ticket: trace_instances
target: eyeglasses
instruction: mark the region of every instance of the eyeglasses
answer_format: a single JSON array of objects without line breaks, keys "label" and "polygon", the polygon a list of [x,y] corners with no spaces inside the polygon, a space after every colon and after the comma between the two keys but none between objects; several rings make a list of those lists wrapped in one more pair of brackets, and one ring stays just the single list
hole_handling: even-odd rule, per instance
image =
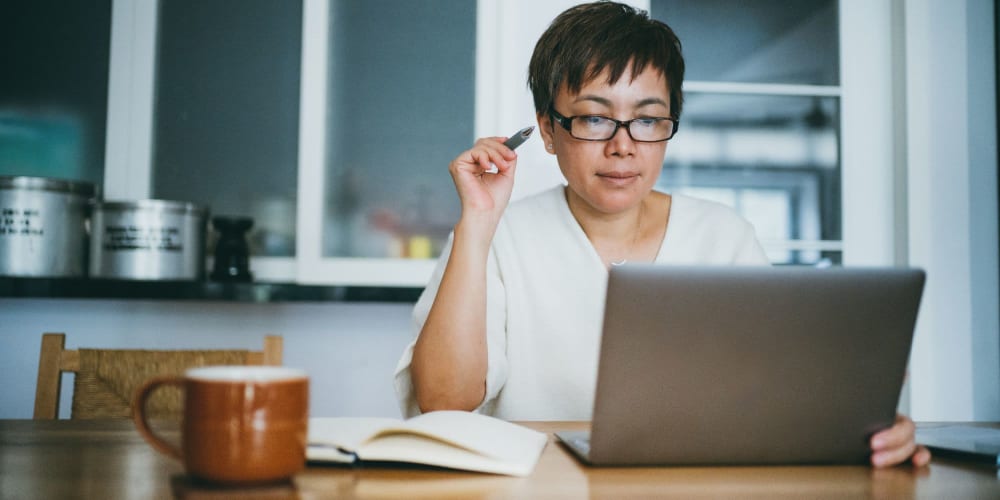
[{"label": "eyeglasses", "polygon": [[590,141],[606,141],[612,139],[618,131],[620,127],[624,127],[631,139],[637,142],[660,142],[672,139],[678,128],[678,119],[663,117],[642,117],[624,121],[620,121],[609,117],[597,115],[582,115],[567,117],[550,108],[550,114],[554,120],[570,133],[575,139]]}]

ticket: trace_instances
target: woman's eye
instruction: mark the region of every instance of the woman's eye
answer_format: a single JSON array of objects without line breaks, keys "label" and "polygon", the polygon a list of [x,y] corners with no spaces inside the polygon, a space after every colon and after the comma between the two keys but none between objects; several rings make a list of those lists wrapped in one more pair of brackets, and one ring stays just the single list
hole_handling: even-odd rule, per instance
[{"label": "woman's eye", "polygon": [[648,128],[655,127],[658,121],[658,118],[639,118],[634,120],[634,123],[638,124],[639,126]]},{"label": "woman's eye", "polygon": [[599,116],[582,116],[583,123],[589,126],[595,126],[603,124],[607,120],[603,117]]}]

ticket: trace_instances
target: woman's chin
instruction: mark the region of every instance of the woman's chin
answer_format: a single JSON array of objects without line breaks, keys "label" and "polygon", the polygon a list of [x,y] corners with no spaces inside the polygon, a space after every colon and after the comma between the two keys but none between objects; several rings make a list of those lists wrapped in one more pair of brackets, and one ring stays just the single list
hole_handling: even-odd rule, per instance
[{"label": "woman's chin", "polygon": [[581,197],[594,211],[606,214],[614,214],[623,212],[633,208],[640,203],[643,195],[635,190],[599,190],[595,192],[591,191],[589,196]]}]

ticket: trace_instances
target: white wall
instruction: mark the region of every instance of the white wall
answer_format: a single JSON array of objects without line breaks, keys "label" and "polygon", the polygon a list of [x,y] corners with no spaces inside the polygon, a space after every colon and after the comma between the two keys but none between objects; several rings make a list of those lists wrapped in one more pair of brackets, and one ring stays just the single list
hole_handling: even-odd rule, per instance
[{"label": "white wall", "polygon": [[927,269],[928,279],[911,355],[911,407],[916,420],[997,420],[1000,416],[1000,354],[998,306],[997,159],[993,2],[986,0],[943,2],[935,0],[910,0],[905,3],[906,51],[906,136],[909,263]]},{"label": "white wall", "polygon": [[[315,416],[399,416],[392,384],[392,374],[399,355],[411,337],[409,325],[410,304],[342,303],[285,303],[263,304],[125,300],[0,299],[0,379],[5,383],[0,395],[0,419],[32,417],[41,335],[44,331],[67,333],[67,348],[236,348],[261,349],[264,334],[275,333],[284,336],[284,365],[306,369],[311,378],[311,413]],[[61,415],[68,417],[72,384],[71,375],[64,377]]]}]

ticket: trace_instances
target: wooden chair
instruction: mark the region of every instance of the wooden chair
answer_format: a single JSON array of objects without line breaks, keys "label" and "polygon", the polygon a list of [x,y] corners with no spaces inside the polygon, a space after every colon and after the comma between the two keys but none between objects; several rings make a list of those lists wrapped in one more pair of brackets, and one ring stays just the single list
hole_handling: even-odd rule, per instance
[{"label": "wooden chair", "polygon": [[[283,341],[281,336],[265,336],[263,351],[233,350],[127,350],[89,349],[65,350],[65,333],[45,333],[42,337],[33,419],[58,419],[62,372],[75,372],[72,413],[71,418],[131,418],[130,402],[136,388],[151,376],[179,374],[190,367],[208,365],[282,365]],[[150,416],[156,418],[172,418],[180,414],[181,402],[180,391],[174,388],[163,388],[153,395],[147,405]]]}]

